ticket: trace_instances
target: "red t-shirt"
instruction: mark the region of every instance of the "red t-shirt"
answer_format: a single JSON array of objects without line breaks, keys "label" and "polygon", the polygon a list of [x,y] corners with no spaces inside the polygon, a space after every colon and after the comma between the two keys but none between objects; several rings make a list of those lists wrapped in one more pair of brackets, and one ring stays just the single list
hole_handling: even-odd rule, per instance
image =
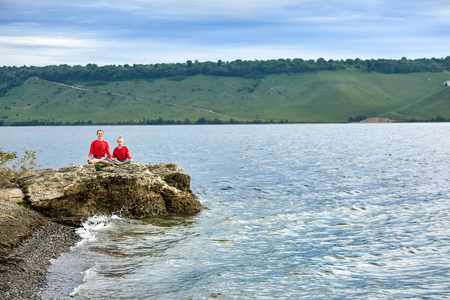
[{"label": "red t-shirt", "polygon": [[94,140],[91,144],[89,155],[89,156],[100,157],[104,157],[106,152],[106,154],[109,158],[113,158],[112,157],[109,150],[109,146],[107,142],[105,141]]},{"label": "red t-shirt", "polygon": [[120,148],[116,147],[113,152],[113,157],[114,157],[120,160],[125,160],[127,158],[131,158],[128,148],[125,146],[123,146],[119,149]]}]

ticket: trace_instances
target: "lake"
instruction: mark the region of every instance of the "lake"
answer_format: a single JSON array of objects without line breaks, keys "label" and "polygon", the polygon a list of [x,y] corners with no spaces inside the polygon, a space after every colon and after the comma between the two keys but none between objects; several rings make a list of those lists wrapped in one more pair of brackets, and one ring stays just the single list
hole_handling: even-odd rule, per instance
[{"label": "lake", "polygon": [[192,216],[165,216],[139,220],[128,220],[113,216],[97,216],[88,220],[78,232],[83,239],[72,251],[53,261],[49,276],[50,286],[41,294],[44,299],[366,299],[450,299],[450,168],[450,123],[411,123],[407,124],[321,124],[150,126],[24,127],[0,127],[0,146],[2,150],[18,151],[20,156],[24,149],[36,150],[38,164],[43,168],[58,168],[73,164],[84,164],[97,129],[102,128],[112,150],[116,145],[115,140],[121,134],[135,161],[146,163],[177,162],[191,177],[191,187],[204,206],[203,212]]}]

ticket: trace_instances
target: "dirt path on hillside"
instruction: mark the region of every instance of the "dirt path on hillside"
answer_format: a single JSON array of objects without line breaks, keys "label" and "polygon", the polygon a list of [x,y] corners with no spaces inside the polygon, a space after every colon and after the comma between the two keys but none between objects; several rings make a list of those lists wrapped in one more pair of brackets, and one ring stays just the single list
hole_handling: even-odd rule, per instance
[{"label": "dirt path on hillside", "polygon": [[223,114],[207,108],[192,106],[182,104],[174,102],[171,102],[159,99],[152,100],[141,97],[135,97],[115,92],[93,89],[86,88],[81,86],[74,86],[61,83],[57,82],[50,81],[38,78],[40,80],[69,88],[77,90],[91,92],[95,92],[117,96],[128,98],[133,100],[146,101],[151,101],[155,102],[158,101],[165,104],[186,108],[197,110],[208,113],[223,117],[237,119],[241,119],[240,117]]}]

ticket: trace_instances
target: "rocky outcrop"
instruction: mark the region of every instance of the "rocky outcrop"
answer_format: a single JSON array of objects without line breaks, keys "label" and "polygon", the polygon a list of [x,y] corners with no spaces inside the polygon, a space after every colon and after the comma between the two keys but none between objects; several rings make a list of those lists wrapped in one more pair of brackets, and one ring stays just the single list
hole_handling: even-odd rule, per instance
[{"label": "rocky outcrop", "polygon": [[[36,170],[32,176],[20,180],[20,189],[25,200],[31,208],[51,218],[82,218],[97,214],[116,214],[128,218],[142,218],[165,214],[187,214],[196,213],[201,210],[201,205],[197,198],[190,189],[190,178],[175,162],[156,165],[143,164],[139,165],[123,165],[115,167],[105,167],[98,172],[93,165],[76,165],[58,169],[50,169]],[[11,189],[8,194],[18,194],[17,190]]]}]

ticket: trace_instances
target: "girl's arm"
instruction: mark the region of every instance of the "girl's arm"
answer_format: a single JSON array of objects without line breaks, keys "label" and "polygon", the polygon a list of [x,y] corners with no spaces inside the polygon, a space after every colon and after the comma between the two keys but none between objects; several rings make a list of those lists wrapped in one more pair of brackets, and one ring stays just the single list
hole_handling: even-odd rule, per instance
[{"label": "girl's arm", "polygon": [[132,157],[129,153],[129,151],[127,147],[125,147],[125,151],[126,155],[127,158],[132,159]]}]

